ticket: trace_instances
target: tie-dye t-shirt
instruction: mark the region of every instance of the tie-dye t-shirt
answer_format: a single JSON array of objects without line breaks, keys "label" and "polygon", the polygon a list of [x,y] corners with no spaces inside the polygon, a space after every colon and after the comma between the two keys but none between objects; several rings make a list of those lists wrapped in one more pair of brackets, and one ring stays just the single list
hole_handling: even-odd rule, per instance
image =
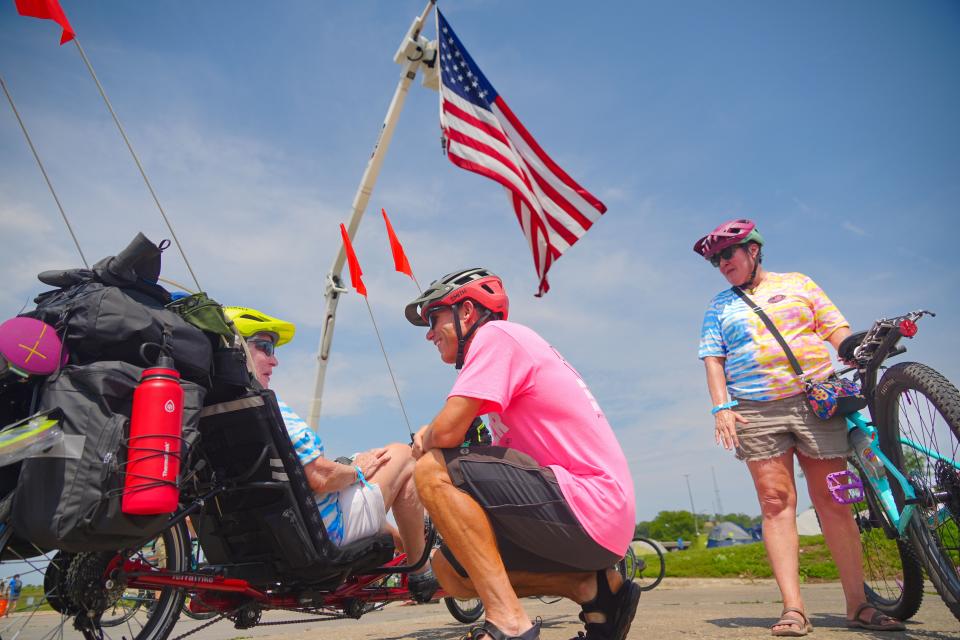
[{"label": "tie-dye t-shirt", "polygon": [[[731,290],[727,289],[714,297],[704,316],[698,356],[702,359],[711,356],[724,357],[727,387],[731,397],[757,401],[769,401],[797,395],[803,390],[783,349],[756,313]],[[820,381],[834,372],[829,353],[824,342],[838,329],[849,326],[843,315],[814,281],[801,273],[768,273],[757,289],[745,292],[768,315],[791,349],[808,379]]]}]

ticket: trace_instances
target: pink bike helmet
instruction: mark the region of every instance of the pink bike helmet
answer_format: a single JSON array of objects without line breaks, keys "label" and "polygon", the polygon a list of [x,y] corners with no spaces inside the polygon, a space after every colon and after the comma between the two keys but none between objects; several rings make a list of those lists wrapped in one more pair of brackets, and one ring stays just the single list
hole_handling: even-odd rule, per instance
[{"label": "pink bike helmet", "polygon": [[735,219],[723,223],[707,235],[697,241],[692,249],[707,260],[727,247],[751,242],[755,242],[761,246],[765,243],[763,238],[757,230],[754,222],[748,219]]},{"label": "pink bike helmet", "polygon": [[417,326],[429,326],[428,317],[433,308],[453,306],[469,299],[489,310],[493,314],[500,314],[501,319],[506,320],[508,316],[509,302],[500,278],[488,270],[479,267],[466,269],[448,274],[435,281],[416,299],[406,306],[405,313],[407,320]]}]

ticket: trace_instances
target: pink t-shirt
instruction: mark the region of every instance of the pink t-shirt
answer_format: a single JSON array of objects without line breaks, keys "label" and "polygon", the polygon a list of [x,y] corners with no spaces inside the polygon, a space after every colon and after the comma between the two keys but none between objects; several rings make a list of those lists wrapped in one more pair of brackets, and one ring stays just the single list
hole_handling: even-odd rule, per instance
[{"label": "pink t-shirt", "polygon": [[525,326],[505,321],[494,321],[481,326],[470,343],[463,367],[449,396],[469,397],[484,400],[477,414],[487,414],[494,444],[523,452],[554,471],[562,493],[581,525],[598,544],[617,554],[625,553],[635,529],[635,504],[633,483],[623,451],[597,402],[576,370],[540,336]]}]

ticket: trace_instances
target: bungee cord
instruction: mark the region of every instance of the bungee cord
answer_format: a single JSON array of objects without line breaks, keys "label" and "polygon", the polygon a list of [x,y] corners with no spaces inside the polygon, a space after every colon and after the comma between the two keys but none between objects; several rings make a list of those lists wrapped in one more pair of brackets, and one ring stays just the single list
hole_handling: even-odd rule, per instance
[{"label": "bungee cord", "polygon": [[29,134],[10,93],[2,75],[0,75],[0,83],[13,112],[26,139],[28,145],[34,157],[59,210],[60,214],[77,249],[85,268],[89,269],[89,265],[81,248],[77,237],[55,190]]}]

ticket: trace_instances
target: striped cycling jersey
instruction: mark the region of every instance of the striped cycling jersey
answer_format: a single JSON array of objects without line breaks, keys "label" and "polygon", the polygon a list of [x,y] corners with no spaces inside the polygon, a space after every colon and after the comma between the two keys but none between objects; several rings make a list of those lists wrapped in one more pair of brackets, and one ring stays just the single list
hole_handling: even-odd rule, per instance
[{"label": "striped cycling jersey", "polygon": [[[298,456],[301,465],[305,466],[320,457],[324,457],[324,445],[318,434],[285,403],[278,399],[279,407],[290,439]],[[330,539],[333,543],[339,545],[343,537],[344,529],[341,508],[339,502],[339,492],[331,492],[324,494],[315,494],[315,500],[324,525]]]},{"label": "striped cycling jersey", "polygon": [[[704,316],[698,355],[700,359],[711,356],[723,357],[728,391],[731,397],[757,401],[769,401],[797,395],[803,388],[790,364],[785,352],[757,314],[730,289],[715,295]],[[790,347],[806,377],[812,380],[822,380],[834,372],[829,353],[824,343],[837,329],[849,326],[843,315],[814,281],[801,273],[768,273],[756,289],[745,292],[767,314]]]}]

